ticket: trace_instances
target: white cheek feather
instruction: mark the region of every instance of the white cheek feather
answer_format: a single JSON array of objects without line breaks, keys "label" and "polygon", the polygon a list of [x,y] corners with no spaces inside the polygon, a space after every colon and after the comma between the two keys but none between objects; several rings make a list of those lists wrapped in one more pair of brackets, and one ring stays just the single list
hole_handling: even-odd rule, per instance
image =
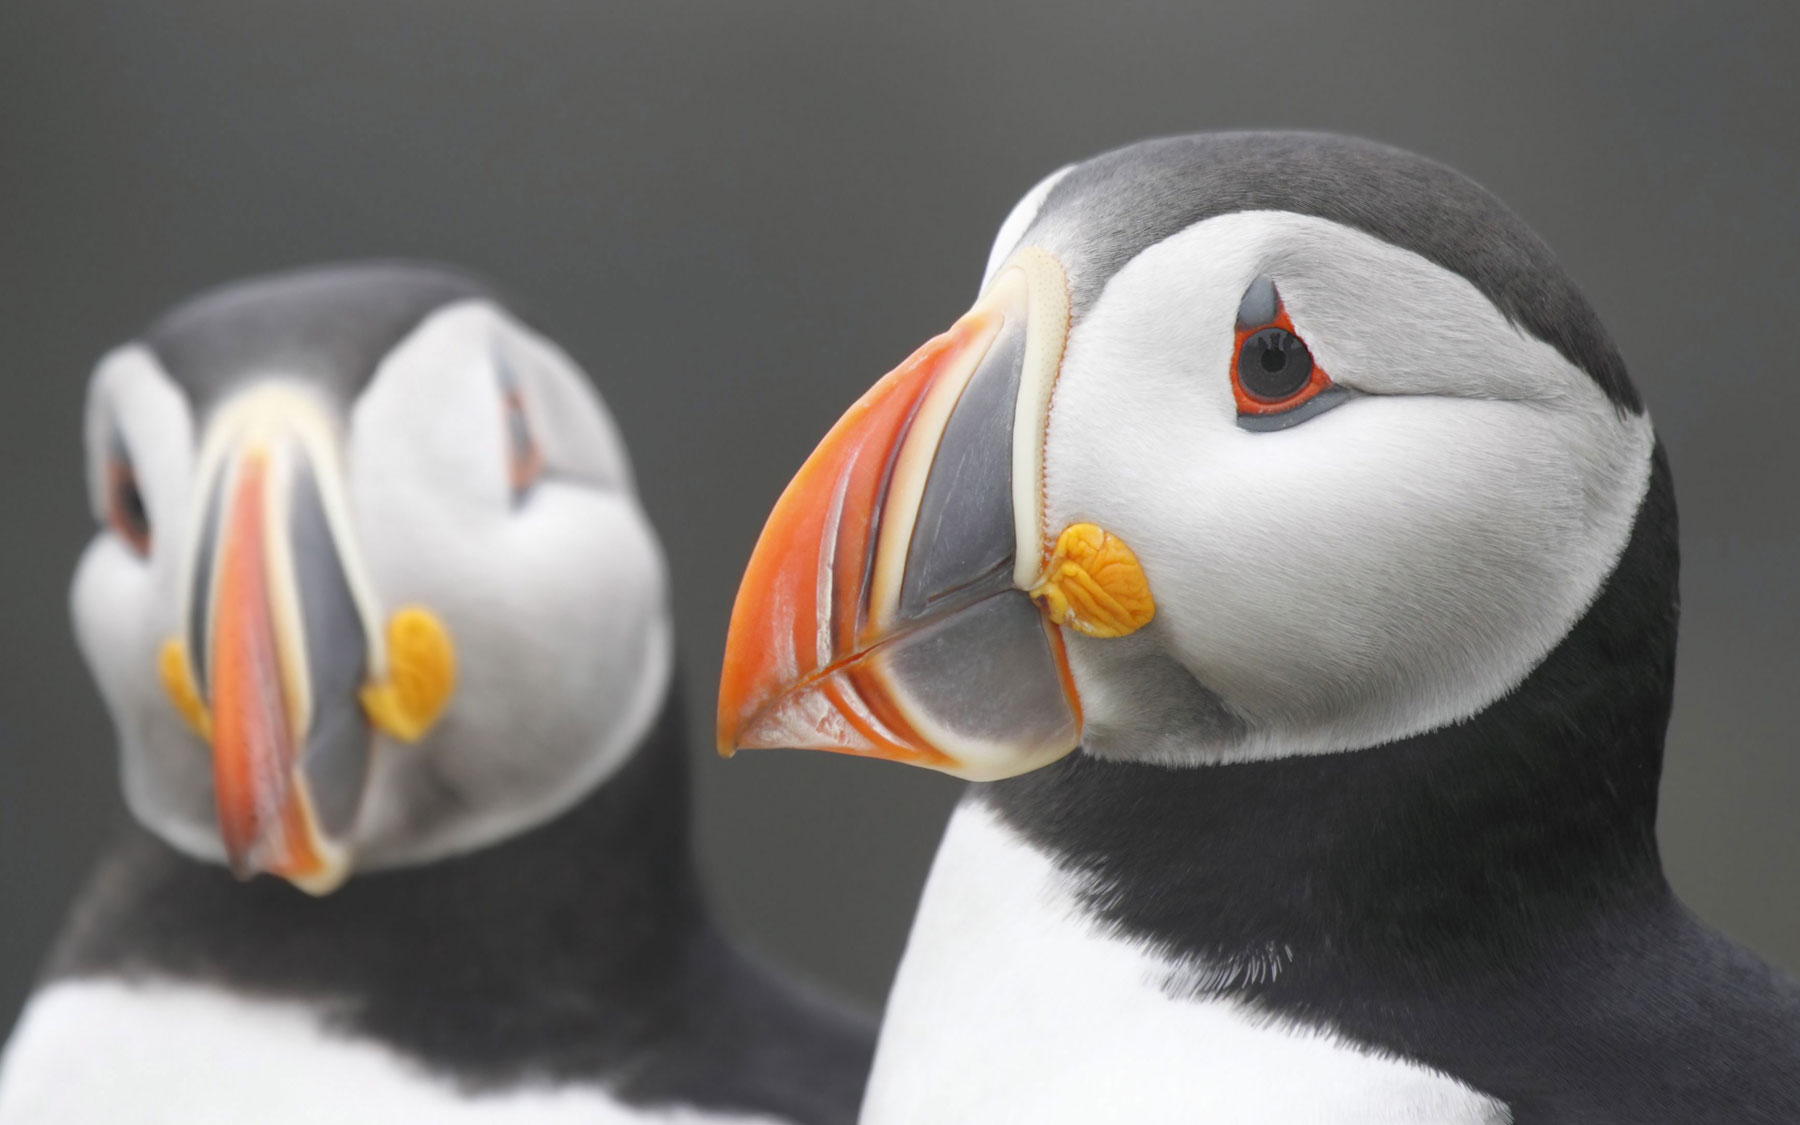
[{"label": "white cheek feather", "polygon": [[[360,539],[374,582],[389,608],[416,602],[440,614],[457,643],[458,688],[436,730],[416,747],[380,745],[357,829],[361,867],[422,862],[493,843],[575,805],[620,766],[654,720],[673,673],[673,646],[665,566],[655,535],[631,491],[623,447],[598,402],[550,347],[527,337],[491,306],[474,302],[438,312],[390,356],[353,414],[349,436],[350,490]],[[547,461],[548,473],[518,506],[507,489],[496,361],[510,362]]]},{"label": "white cheek feather", "polygon": [[186,400],[148,349],[134,344],[117,349],[101,359],[90,382],[83,423],[90,492],[96,519],[104,521],[107,507],[104,466],[114,432],[124,439],[155,531],[167,537],[180,532],[186,523],[189,480],[193,469],[195,424]]},{"label": "white cheek feather", "polygon": [[214,823],[210,751],[180,720],[160,686],[156,668],[157,648],[178,629],[163,585],[117,538],[105,533],[85,551],[72,584],[71,600],[76,639],[112,720],[119,745],[121,784],[125,801],[137,819],[183,853],[205,861],[223,862],[223,852]]},{"label": "white cheek feather", "polygon": [[54,984],[31,1000],[0,1064],[0,1125],[136,1123],[140,1125],[320,1125],[397,1125],[418,1122],[461,1125],[778,1125],[771,1117],[711,1113],[683,1107],[632,1107],[595,1086],[533,1086],[470,1094],[375,1042],[332,1033],[322,1012],[304,1005],[239,999],[199,987],[164,983],[127,984],[109,981],[73,981]]},{"label": "white cheek feather", "polygon": [[115,433],[126,445],[151,524],[151,553],[140,560],[118,536],[103,527],[83,555],[71,583],[70,602],[75,635],[117,732],[123,795],[136,818],[179,849],[202,860],[222,860],[222,849],[213,825],[210,753],[183,723],[164,694],[155,667],[160,644],[180,631],[178,587],[190,517],[190,492],[195,452],[195,423],[185,399],[146,347],[129,345],[104,356],[90,383],[84,428],[90,489],[96,519],[104,525],[108,506],[105,468]]},{"label": "white cheek feather", "polygon": [[[1226,760],[1333,751],[1379,744],[1468,717],[1516,686],[1567,632],[1601,588],[1623,548],[1648,481],[1653,437],[1648,417],[1618,412],[1586,374],[1506,321],[1467,280],[1397,247],[1325,220],[1278,212],[1245,212],[1204,221],[1147,250],[1115,274],[1070,339],[1045,446],[1048,523],[1094,522],[1124,537],[1144,563],[1159,610],[1148,636],[1245,721],[1220,743],[1192,731],[1145,739],[1140,720],[1146,703],[1132,687],[1139,647],[1071,637],[1071,661],[1088,721],[1087,748],[1167,761]],[[1332,379],[1360,394],[1344,405],[1286,431],[1253,434],[1237,426],[1229,372],[1235,307],[1257,273],[1272,275],[1297,328]],[[1134,746],[1112,745],[1112,732],[1131,729]]]},{"label": "white cheek feather", "polygon": [[1499,1125],[1511,1119],[1505,1106],[1428,1067],[1362,1050],[1325,1032],[1282,1024],[1225,1000],[1173,998],[1168,982],[1190,977],[1137,941],[1108,932],[1080,911],[1071,880],[979,803],[965,802],[955,813],[940,849],[889,1001],[861,1125],[1092,1125],[1101,1121],[1140,1125]]}]

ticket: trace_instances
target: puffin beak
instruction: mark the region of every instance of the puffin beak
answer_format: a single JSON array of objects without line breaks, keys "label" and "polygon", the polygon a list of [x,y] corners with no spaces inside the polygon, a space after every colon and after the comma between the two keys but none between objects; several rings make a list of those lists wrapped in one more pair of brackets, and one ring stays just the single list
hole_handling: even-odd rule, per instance
[{"label": "puffin beak", "polygon": [[[732,613],[720,692],[717,745],[724,755],[741,748],[812,748],[897,760],[980,781],[1024,773],[1071,752],[1079,742],[1081,706],[1066,659],[1061,625],[1114,636],[1148,620],[1145,605],[1124,608],[1092,577],[1093,554],[1070,563],[1062,541],[1078,539],[1116,559],[1124,546],[1088,524],[1049,537],[1042,521],[1042,452],[1051,393],[1062,358],[1069,318],[1066,280],[1057,259],[1035,247],[1017,253],[968,314],[878,382],[831,430],[778,500],[752,555]],[[1107,633],[1107,615],[1142,619]]]},{"label": "puffin beak", "polygon": [[[159,670],[174,706],[211,746],[219,828],[229,865],[241,879],[268,871],[315,895],[337,888],[351,868],[350,836],[367,776],[375,731],[418,738],[447,703],[455,669],[448,636],[430,615],[415,609],[396,614],[385,634],[379,627],[350,536],[336,440],[323,414],[308,399],[278,386],[247,391],[210,425],[199,465],[204,504],[191,554],[186,637],[165,644]],[[402,697],[410,685],[413,707]]]}]

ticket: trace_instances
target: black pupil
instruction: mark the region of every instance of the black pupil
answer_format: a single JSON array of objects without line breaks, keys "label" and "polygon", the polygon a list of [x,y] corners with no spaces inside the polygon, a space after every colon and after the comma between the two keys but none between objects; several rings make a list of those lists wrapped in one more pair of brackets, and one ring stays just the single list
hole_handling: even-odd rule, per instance
[{"label": "black pupil", "polygon": [[148,517],[143,498],[134,478],[128,471],[120,476],[116,489],[116,496],[119,514],[124,524],[135,533],[142,534],[148,531]]},{"label": "black pupil", "polygon": [[1312,360],[1306,345],[1293,333],[1279,327],[1268,327],[1246,338],[1240,350],[1237,375],[1240,386],[1252,398],[1268,402],[1278,402],[1291,397],[1306,387],[1312,372]]}]

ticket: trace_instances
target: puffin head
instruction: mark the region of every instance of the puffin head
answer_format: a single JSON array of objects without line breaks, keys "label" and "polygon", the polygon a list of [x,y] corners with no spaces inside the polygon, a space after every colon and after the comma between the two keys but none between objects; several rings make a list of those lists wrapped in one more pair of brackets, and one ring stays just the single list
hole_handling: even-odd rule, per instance
[{"label": "puffin head", "polygon": [[672,646],[661,548],[636,500],[624,447],[606,409],[572,360],[517,319],[485,286],[445,269],[399,264],[354,264],[302,270],[233,284],[184,303],[101,361],[91,380],[85,426],[92,504],[101,528],[79,563],[71,592],[76,633],[118,730],[126,802],[140,822],[182,851],[247,876],[268,871],[316,894],[334,889],[352,870],[416,864],[487,845],[554,816],[615,771],[653,719],[670,679]]},{"label": "puffin head", "polygon": [[1082,747],[1092,756],[1178,765],[1332,753],[1382,745],[1472,717],[1519,685],[1583,616],[1619,560],[1652,477],[1655,441],[1650,422],[1599,320],[1533,232],[1482,189],[1441,165],[1374,143],[1309,134],[1212,134],[1145,142],[1060,170],[1030,190],[1001,227],[975,307],[873,387],[830,432],[781,497],[754,551],[733,613],[719,707],[719,748],[804,746],[902,760],[981,780],[1021,775]]}]

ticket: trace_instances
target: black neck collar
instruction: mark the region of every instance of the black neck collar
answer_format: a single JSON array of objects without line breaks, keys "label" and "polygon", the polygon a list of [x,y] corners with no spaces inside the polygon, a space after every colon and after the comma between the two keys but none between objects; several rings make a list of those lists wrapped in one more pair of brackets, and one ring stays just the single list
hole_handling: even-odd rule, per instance
[{"label": "black neck collar", "polygon": [[[108,855],[81,901],[51,967],[52,975],[154,977],[209,982],[240,993],[345,1003],[347,1022],[365,1033],[439,1057],[466,1052],[468,1070],[500,1064],[555,1026],[559,1004],[569,1037],[623,1028],[687,969],[694,944],[706,932],[687,842],[686,762],[679,693],[672,691],[657,725],[623,766],[577,808],[546,824],[485,850],[419,867],[357,875],[332,895],[314,899],[271,877],[238,883],[224,869],[187,859],[136,825]],[[515,1023],[510,1036],[473,1032],[506,1027]]]},{"label": "black neck collar", "polygon": [[1079,753],[1034,774],[977,788],[976,794],[1031,840],[1091,879],[1089,906],[1106,920],[1229,979],[1240,966],[1254,980],[1260,965],[1289,980],[1311,973],[1373,979],[1439,971],[1442,958],[1506,945],[1524,951],[1557,926],[1577,926],[1617,898],[1665,893],[1654,837],[1657,785],[1672,688],[1677,609],[1677,545],[1672,488],[1660,448],[1629,543],[1602,593],[1570,634],[1515,691],[1467,722],[1375,749],[1257,763],[1178,769],[1097,760]]}]

